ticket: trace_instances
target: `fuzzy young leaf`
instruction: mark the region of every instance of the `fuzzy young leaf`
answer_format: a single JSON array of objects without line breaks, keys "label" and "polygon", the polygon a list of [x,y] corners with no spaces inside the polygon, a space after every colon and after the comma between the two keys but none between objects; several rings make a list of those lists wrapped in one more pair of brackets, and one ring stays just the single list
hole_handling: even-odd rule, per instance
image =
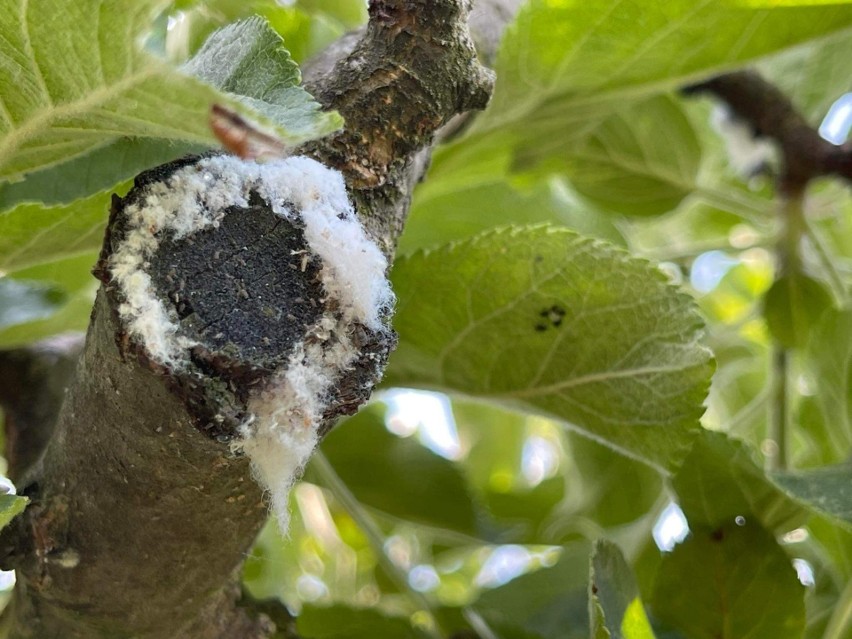
[{"label": "fuzzy young leaf", "polygon": [[293,144],[334,131],[343,124],[339,114],[322,112],[319,105],[300,85],[301,73],[285,47],[281,38],[262,18],[254,17],[227,26],[212,34],[199,52],[186,66],[185,70],[215,87],[232,95],[285,128],[280,134],[284,140]]},{"label": "fuzzy young leaf", "polygon": [[591,628],[591,636],[595,639],[654,639],[654,634],[641,600],[636,582],[631,570],[618,546],[605,540],[597,541],[590,564],[589,609]]},{"label": "fuzzy young leaf", "polygon": [[[695,434],[712,369],[709,352],[700,343],[702,324],[690,299],[665,282],[665,276],[653,266],[607,244],[584,239],[565,229],[539,227],[486,234],[473,240],[398,260],[392,275],[399,302],[394,324],[402,339],[388,370],[387,381],[392,385],[436,387],[546,414],[568,423],[597,440],[663,469],[673,469],[683,459]],[[437,293],[443,303],[433,303]]]},{"label": "fuzzy young leaf", "polygon": [[805,627],[804,590],[788,557],[770,534],[754,522],[748,522],[743,526],[730,522],[717,528],[693,527],[690,537],[663,558],[655,584],[651,607],[655,617],[682,632],[691,639],[730,639],[746,637],[753,639],[772,639],[800,637]]},{"label": "fuzzy young leaf", "polygon": [[73,3],[45,0],[22,3],[5,0],[0,5],[3,63],[0,67],[0,86],[4,100],[0,121],[0,178],[18,179],[26,173],[76,157],[113,142],[121,135],[213,142],[205,120],[210,103],[223,97],[212,88],[170,68],[138,48],[137,39],[142,36],[153,15],[168,4],[160,0],[146,0],[133,4],[103,0],[85,0]]},{"label": "fuzzy young leaf", "polygon": [[[294,140],[320,135],[336,128],[340,120],[321,113],[306,93],[292,90],[293,75],[283,75],[283,81],[273,81],[269,72],[284,65],[281,40],[261,21],[245,22],[239,38],[222,50],[234,62],[254,59],[264,73],[254,77],[243,63],[228,79],[228,88],[248,91],[242,101],[169,66],[139,48],[138,41],[150,24],[151,17],[168,5],[161,0],[144,0],[131,6],[112,0],[87,0],[71,3],[54,0],[35,0],[26,4],[4,0],[0,7],[0,51],[5,61],[0,67],[0,90],[5,98],[0,114],[0,179],[18,180],[30,172],[48,168],[114,144],[123,136],[155,138],[210,145],[217,144],[207,124],[210,105],[216,101],[247,114],[256,114],[259,106],[266,116],[259,119],[282,137]],[[202,60],[213,59],[215,52],[209,49]],[[95,181],[104,189],[105,175]],[[103,153],[93,156],[103,165]],[[117,182],[127,176],[110,175]]]}]

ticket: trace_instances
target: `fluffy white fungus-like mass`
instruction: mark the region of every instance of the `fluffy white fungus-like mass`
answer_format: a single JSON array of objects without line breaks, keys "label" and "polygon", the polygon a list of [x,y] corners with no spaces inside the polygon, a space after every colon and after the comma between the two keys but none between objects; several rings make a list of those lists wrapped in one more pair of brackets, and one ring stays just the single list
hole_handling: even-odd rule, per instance
[{"label": "fluffy white fungus-like mass", "polygon": [[118,311],[129,332],[154,360],[179,370],[195,342],[179,333],[179,322],[174,310],[165,306],[155,294],[150,276],[145,271],[146,264],[167,234],[179,240],[206,228],[217,227],[229,207],[248,207],[252,191],[268,202],[273,212],[295,222],[301,221],[308,247],[321,261],[321,279],[326,296],[336,301],[334,314],[328,310],[297,345],[286,366],[247,404],[251,416],[242,427],[236,447],[248,453],[257,479],[270,491],[272,506],[284,531],[288,526],[288,492],[317,444],[319,427],[329,389],[360,354],[348,338],[348,328],[354,321],[381,332],[382,318],[394,301],[386,276],[387,260],[364,230],[354,212],[340,174],[306,157],[293,157],[260,164],[229,156],[217,156],[180,169],[164,181],[151,184],[137,202],[125,208],[129,232],[111,257],[110,272],[124,299]]}]

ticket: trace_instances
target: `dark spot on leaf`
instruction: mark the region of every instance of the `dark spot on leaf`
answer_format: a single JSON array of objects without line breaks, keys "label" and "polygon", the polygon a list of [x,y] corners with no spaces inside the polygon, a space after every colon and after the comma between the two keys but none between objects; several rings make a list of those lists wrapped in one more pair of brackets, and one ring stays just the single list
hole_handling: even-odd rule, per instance
[{"label": "dark spot on leaf", "polygon": [[543,332],[547,330],[547,326],[546,325],[541,323],[537,323],[535,326],[535,330],[538,332]]},{"label": "dark spot on leaf", "polygon": [[596,585],[594,584],[592,584],[591,589],[592,594],[596,595],[598,593],[598,589]]},{"label": "dark spot on leaf", "polygon": [[555,304],[547,308],[546,308],[539,312],[539,316],[546,319],[551,326],[556,327],[561,326],[564,317],[566,313],[565,309],[558,305]]},{"label": "dark spot on leaf", "polygon": [[724,532],[722,528],[720,528],[713,531],[710,536],[713,541],[720,542],[724,539]]}]

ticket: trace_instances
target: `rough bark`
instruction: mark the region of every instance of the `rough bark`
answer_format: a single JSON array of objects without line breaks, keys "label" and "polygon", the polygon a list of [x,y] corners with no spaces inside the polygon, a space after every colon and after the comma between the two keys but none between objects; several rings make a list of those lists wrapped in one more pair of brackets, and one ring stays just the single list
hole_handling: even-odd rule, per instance
[{"label": "rough bark", "polygon": [[[316,270],[295,260],[300,247],[299,227],[271,221],[268,203],[250,202],[248,208],[229,212],[223,223],[196,242],[165,242],[146,266],[159,298],[181,318],[181,331],[196,340],[190,363],[179,369],[157,360],[126,326],[118,310],[123,299],[107,263],[125,232],[127,209],[150,183],[165,180],[191,159],[141,175],[126,200],[115,200],[97,276],[102,280],[81,361],[41,463],[25,477],[20,487],[32,504],[0,537],[2,566],[18,570],[18,586],[5,618],[13,637],[61,638],[261,638],[271,636],[275,625],[265,616],[249,615],[239,604],[237,570],[268,513],[259,487],[251,480],[248,461],[229,446],[250,414],[248,398],[286,364],[286,357],[316,316],[309,300],[317,297]],[[376,0],[370,3],[370,23],[353,50],[310,85],[325,106],[338,109],[348,121],[343,133],[308,145],[299,151],[342,171],[358,214],[386,255],[391,256],[404,222],[412,190],[425,165],[418,153],[430,145],[436,132],[456,114],[486,105],[493,77],[479,65],[466,26],[469,8],[467,0]],[[393,344],[392,334],[355,327],[348,336],[363,355],[332,390],[321,431],[366,400]],[[272,286],[281,302],[274,318],[287,318],[299,329],[290,334],[256,303]],[[229,322],[226,311],[237,308],[251,321]],[[196,296],[188,307],[184,290]],[[223,290],[222,277],[236,285]]]}]

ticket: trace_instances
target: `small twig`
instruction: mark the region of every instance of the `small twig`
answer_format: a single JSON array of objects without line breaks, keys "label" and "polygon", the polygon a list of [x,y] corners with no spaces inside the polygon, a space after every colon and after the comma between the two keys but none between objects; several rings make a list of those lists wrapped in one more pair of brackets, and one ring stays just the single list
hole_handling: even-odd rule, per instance
[{"label": "small twig", "polygon": [[769,404],[769,420],[768,437],[772,445],[771,450],[766,451],[767,465],[770,470],[784,470],[787,466],[787,425],[788,415],[787,404],[789,355],[787,349],[777,344],[773,347],[771,364],[772,390],[772,400]]},{"label": "small twig", "polygon": [[[787,468],[788,456],[787,448],[788,432],[789,353],[788,348],[776,341],[772,348],[772,361],[771,365],[773,390],[772,394],[773,400],[770,404],[768,435],[774,446],[767,458],[768,467],[772,470],[783,470]],[[776,247],[777,262],[776,273],[776,281],[785,276],[798,274],[802,268],[801,245],[807,227],[804,215],[803,202],[804,196],[803,187],[799,191],[789,193],[782,199],[779,214],[783,225],[779,235]]]},{"label": "small twig", "polygon": [[[752,71],[741,71],[718,76],[685,89],[686,93],[710,93],[724,101],[735,115],[751,126],[755,136],[772,138],[780,148],[782,165],[776,186],[780,200],[779,215],[782,226],[775,248],[777,258],[776,281],[786,275],[794,275],[802,271],[801,243],[808,231],[803,205],[805,191],[812,178],[832,175],[852,182],[852,143],[837,146],[823,139],[799,112],[784,93]],[[772,470],[786,469],[788,461],[788,432],[789,350],[777,341],[772,347],[771,380],[772,388],[769,409],[768,438],[775,444],[767,454],[767,464]],[[811,233],[818,254],[835,288],[845,294],[845,287],[815,234]]]},{"label": "small twig", "polygon": [[[425,630],[436,639],[441,639],[443,630],[427,598],[421,593],[413,589],[408,580],[407,572],[393,561],[385,550],[385,536],[373,519],[337,474],[331,464],[321,451],[317,451],[313,458],[314,467],[337,499],[365,535],[379,562],[402,591],[406,593],[418,609],[427,614],[432,624]],[[446,631],[442,635],[449,635]]]},{"label": "small twig", "polygon": [[833,175],[852,181],[852,144],[837,146],[823,139],[819,134],[796,109],[788,97],[776,87],[752,71],[741,71],[718,76],[706,81],[686,88],[684,92],[691,94],[708,92],[723,100],[737,116],[751,126],[756,136],[772,138],[780,145],[784,165],[778,186],[781,193],[801,191],[808,182],[815,177]]}]

